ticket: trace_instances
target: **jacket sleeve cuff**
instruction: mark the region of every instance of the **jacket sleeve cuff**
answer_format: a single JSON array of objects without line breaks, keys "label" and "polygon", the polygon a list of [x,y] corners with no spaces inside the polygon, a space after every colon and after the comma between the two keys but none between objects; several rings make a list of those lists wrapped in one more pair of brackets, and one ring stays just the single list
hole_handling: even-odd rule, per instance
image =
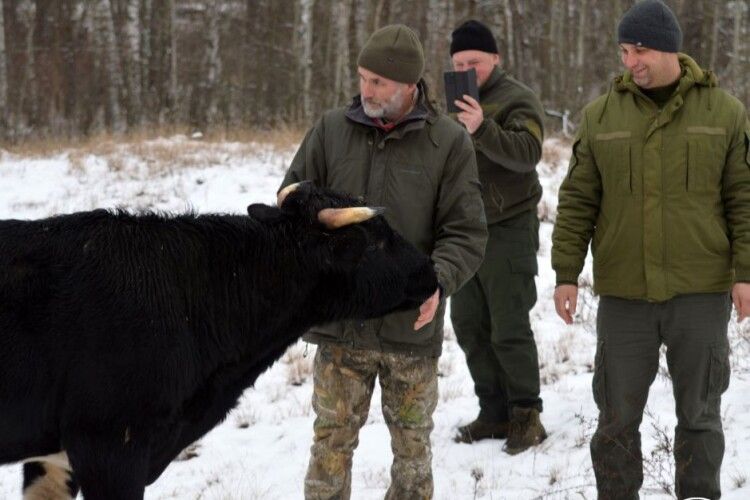
[{"label": "jacket sleeve cuff", "polygon": [[449,278],[443,271],[439,265],[435,264],[434,269],[437,276],[439,290],[441,299],[451,295],[454,291]]},{"label": "jacket sleeve cuff", "polygon": [[750,267],[739,265],[736,261],[733,267],[734,267],[734,283],[746,282],[750,282]]},{"label": "jacket sleeve cuff", "polygon": [[474,132],[475,133],[471,134],[472,138],[475,142],[480,139],[482,135],[485,131],[487,128],[488,119],[486,118],[485,118],[480,125]]},{"label": "jacket sleeve cuff", "polygon": [[571,271],[556,271],[556,285],[567,284],[578,285],[578,273]]}]

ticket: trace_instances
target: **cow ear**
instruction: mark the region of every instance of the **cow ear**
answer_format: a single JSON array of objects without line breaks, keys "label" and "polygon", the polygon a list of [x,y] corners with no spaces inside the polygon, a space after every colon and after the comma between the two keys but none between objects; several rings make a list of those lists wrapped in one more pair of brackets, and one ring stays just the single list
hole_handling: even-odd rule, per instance
[{"label": "cow ear", "polygon": [[270,223],[278,221],[283,218],[282,212],[278,208],[263,204],[258,203],[252,204],[247,207],[247,212],[249,216],[263,223]]}]

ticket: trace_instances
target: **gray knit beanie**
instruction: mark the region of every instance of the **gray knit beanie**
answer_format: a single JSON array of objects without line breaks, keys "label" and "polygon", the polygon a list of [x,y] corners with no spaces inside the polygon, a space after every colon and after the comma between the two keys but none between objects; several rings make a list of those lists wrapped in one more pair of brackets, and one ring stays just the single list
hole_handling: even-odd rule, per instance
[{"label": "gray knit beanie", "polygon": [[659,0],[644,0],[636,3],[624,14],[618,26],[618,43],[628,43],[653,49],[664,52],[679,52],[682,44],[682,32],[677,19],[675,15],[669,7]]},{"label": "gray knit beanie", "polygon": [[362,67],[379,75],[398,82],[412,84],[417,83],[422,75],[425,63],[423,49],[416,33],[406,26],[401,24],[386,26],[374,32],[365,44],[358,57],[357,65]]}]

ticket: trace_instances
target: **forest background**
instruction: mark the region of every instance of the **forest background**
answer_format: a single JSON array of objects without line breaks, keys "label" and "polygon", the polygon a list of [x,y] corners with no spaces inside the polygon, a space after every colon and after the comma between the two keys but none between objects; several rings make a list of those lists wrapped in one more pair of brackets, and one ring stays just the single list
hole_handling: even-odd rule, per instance
[{"label": "forest background", "polygon": [[[0,140],[6,144],[45,137],[76,138],[94,134],[173,129],[209,130],[307,128],[323,110],[347,103],[357,91],[356,57],[371,31],[389,23],[402,22],[417,30],[424,45],[427,62],[425,77],[434,100],[442,104],[442,71],[450,68],[448,49],[452,28],[471,17],[487,23],[496,35],[504,69],[537,91],[548,113],[548,130],[572,133],[582,106],[602,92],[621,69],[615,36],[617,22],[633,0],[90,0],[2,0],[0,19]],[[666,0],[679,17],[684,33],[683,51],[717,73],[721,86],[750,105],[750,0]]]}]

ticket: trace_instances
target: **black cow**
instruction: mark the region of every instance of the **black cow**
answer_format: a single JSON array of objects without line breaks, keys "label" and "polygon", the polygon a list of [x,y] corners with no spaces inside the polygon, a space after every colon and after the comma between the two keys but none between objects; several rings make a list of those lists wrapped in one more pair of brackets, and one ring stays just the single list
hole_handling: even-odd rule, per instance
[{"label": "black cow", "polygon": [[197,440],[223,419],[245,389],[312,325],[340,319],[377,317],[391,311],[417,307],[438,288],[431,261],[392,230],[383,217],[351,198],[306,184],[288,194],[278,207],[250,205],[247,216],[134,214],[97,210],[32,221],[0,220],[0,463],[25,461],[25,494],[43,496],[53,489],[76,491],[73,475],[86,499],[141,499],[146,485],[152,483],[183,448]]}]

